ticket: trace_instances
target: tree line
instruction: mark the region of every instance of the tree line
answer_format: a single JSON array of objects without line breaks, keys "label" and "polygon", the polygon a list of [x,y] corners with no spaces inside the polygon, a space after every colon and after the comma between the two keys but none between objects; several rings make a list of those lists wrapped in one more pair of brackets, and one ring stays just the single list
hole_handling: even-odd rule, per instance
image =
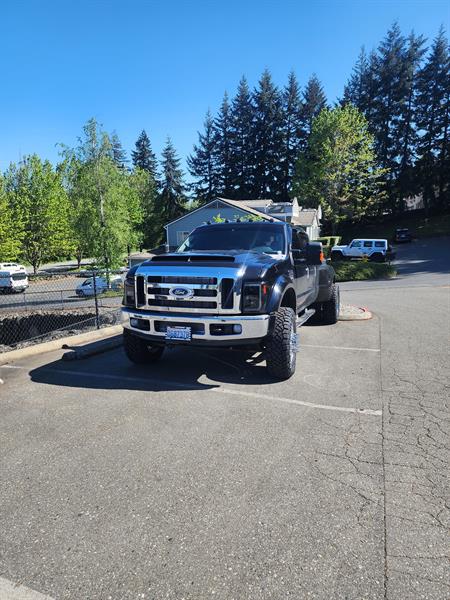
[{"label": "tree line", "polygon": [[163,241],[163,225],[195,206],[221,196],[233,199],[270,199],[287,202],[296,194],[304,207],[322,205],[327,219],[335,227],[344,220],[401,212],[405,197],[422,193],[426,209],[449,209],[450,153],[448,137],[450,99],[449,44],[442,28],[428,49],[424,37],[413,34],[405,37],[395,23],[375,50],[368,55],[363,48],[339,101],[330,107],[318,77],[313,74],[302,91],[293,71],[282,89],[276,86],[267,68],[252,91],[245,77],[240,80],[234,98],[225,93],[217,115],[207,112],[203,128],[186,163],[192,180],[187,184],[176,149],[168,138],[159,162],[145,130],[139,135],[129,161],[116,132],[107,134],[95,120],[88,121],[75,148],[61,147],[61,160],[55,167],[33,154],[12,165],[0,177],[0,260],[25,259],[37,269],[42,262],[61,257],[95,257],[99,265],[117,267],[128,249],[144,246],[150,248]]},{"label": "tree line", "polygon": [[17,164],[12,163],[0,179],[0,257],[2,261],[23,259],[33,266],[35,272],[43,262],[75,256],[80,266],[83,257],[95,258],[98,267],[108,269],[120,266],[126,253],[138,247],[151,247],[162,240],[162,228],[165,223],[177,217],[185,208],[186,199],[179,159],[169,138],[163,152],[160,170],[156,178],[157,162],[145,130],[140,136],[132,153],[133,169],[128,167],[126,154],[116,133],[108,135],[95,120],[91,119],[85,125],[77,146],[73,148],[61,146],[61,160],[55,168],[48,160],[42,160],[36,155],[27,156]]}]

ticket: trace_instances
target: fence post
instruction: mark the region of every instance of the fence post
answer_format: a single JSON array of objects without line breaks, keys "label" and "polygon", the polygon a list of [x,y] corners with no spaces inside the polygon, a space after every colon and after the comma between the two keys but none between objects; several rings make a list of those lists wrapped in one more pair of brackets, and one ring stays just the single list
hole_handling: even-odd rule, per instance
[{"label": "fence post", "polygon": [[99,316],[98,300],[97,295],[96,273],[96,271],[95,270],[93,273],[93,278],[94,296],[96,321],[96,325],[97,329],[100,329]]}]

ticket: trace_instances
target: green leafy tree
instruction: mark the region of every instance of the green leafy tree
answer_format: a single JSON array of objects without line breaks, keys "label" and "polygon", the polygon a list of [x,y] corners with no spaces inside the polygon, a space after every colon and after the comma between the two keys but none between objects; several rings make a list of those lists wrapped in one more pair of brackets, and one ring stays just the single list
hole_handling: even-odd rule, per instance
[{"label": "green leafy tree", "polygon": [[89,250],[100,266],[108,270],[120,266],[125,253],[140,242],[142,215],[139,193],[128,172],[117,165],[113,158],[111,140],[95,120],[91,119],[85,125],[78,145],[74,150],[65,150],[65,157],[73,167],[68,192],[72,207],[75,212],[72,222],[75,238],[80,249]]},{"label": "green leafy tree", "polygon": [[374,148],[374,140],[368,129],[367,120],[354,106],[348,105],[330,110],[325,108],[314,120],[307,149],[302,153],[298,162],[293,191],[301,198],[303,204],[317,206],[320,202],[326,217],[332,222],[334,229],[342,220],[359,220],[368,214],[383,194],[381,179],[382,173],[378,168]]},{"label": "green leafy tree", "polygon": [[21,249],[21,254],[32,266],[35,272],[44,261],[57,259],[71,254],[73,246],[70,234],[69,211],[69,204],[67,195],[62,183],[61,177],[48,161],[43,161],[36,155],[31,155],[23,159],[18,165],[12,164],[6,173],[6,187],[14,220],[19,224],[21,230],[19,235],[22,240]]},{"label": "green leafy tree", "polygon": [[183,178],[183,173],[180,167],[180,160],[177,155],[176,151],[170,138],[167,138],[166,144],[162,153],[161,170],[160,189],[157,214],[159,219],[159,225],[162,235],[162,227],[167,223],[172,221],[182,215],[185,210],[186,201],[186,197],[185,193],[186,189]]},{"label": "green leafy tree", "polygon": [[187,163],[190,174],[195,180],[191,187],[194,191],[195,197],[201,204],[209,202],[218,196],[219,184],[218,151],[218,138],[211,112],[208,110],[204,123],[204,133],[198,133],[199,140],[198,145],[194,145],[193,153],[187,159]]},{"label": "green leafy tree", "polygon": [[0,174],[0,262],[8,261],[17,259],[19,255],[21,247],[20,231],[14,218],[9,202],[8,196],[6,192],[4,179]]},{"label": "green leafy tree", "polygon": [[132,158],[133,166],[142,170],[147,171],[151,174],[154,180],[156,181],[158,176],[157,161],[156,156],[152,150],[150,140],[145,130],[142,130],[135,144],[135,150],[132,151]]}]

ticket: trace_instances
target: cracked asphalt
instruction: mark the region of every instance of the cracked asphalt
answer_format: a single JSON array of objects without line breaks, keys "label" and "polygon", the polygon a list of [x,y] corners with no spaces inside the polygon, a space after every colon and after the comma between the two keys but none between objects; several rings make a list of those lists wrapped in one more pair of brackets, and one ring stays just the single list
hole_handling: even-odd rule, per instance
[{"label": "cracked asphalt", "polygon": [[450,413],[449,409],[450,245],[449,239],[419,242],[399,250],[400,277],[395,281],[341,284],[343,302],[370,307],[375,316],[371,321],[341,322],[335,327],[306,326],[301,329],[297,373],[289,382],[273,383],[267,379],[262,363],[224,352],[170,351],[156,367],[140,368],[130,365],[119,350],[76,363],[60,362],[61,353],[52,353],[0,368],[0,537],[0,600],[36,597],[9,591],[10,581],[55,599],[85,600],[172,599],[245,599],[446,600],[450,597],[449,540],[450,510],[449,503]]}]

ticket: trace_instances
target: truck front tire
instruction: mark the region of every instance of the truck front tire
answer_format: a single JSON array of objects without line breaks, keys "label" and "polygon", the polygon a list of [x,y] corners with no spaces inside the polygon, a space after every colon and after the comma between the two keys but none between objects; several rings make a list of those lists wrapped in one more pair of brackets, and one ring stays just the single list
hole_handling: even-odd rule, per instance
[{"label": "truck front tire", "polygon": [[145,340],[134,335],[126,329],[123,332],[123,344],[125,353],[130,361],[136,364],[149,364],[158,361],[162,356],[164,349],[163,347],[149,345]]},{"label": "truck front tire", "polygon": [[284,380],[288,379],[295,373],[296,363],[296,316],[292,308],[286,307],[280,307],[275,316],[275,322],[273,330],[268,340],[266,350],[266,358],[267,368],[270,375],[279,380]]}]

